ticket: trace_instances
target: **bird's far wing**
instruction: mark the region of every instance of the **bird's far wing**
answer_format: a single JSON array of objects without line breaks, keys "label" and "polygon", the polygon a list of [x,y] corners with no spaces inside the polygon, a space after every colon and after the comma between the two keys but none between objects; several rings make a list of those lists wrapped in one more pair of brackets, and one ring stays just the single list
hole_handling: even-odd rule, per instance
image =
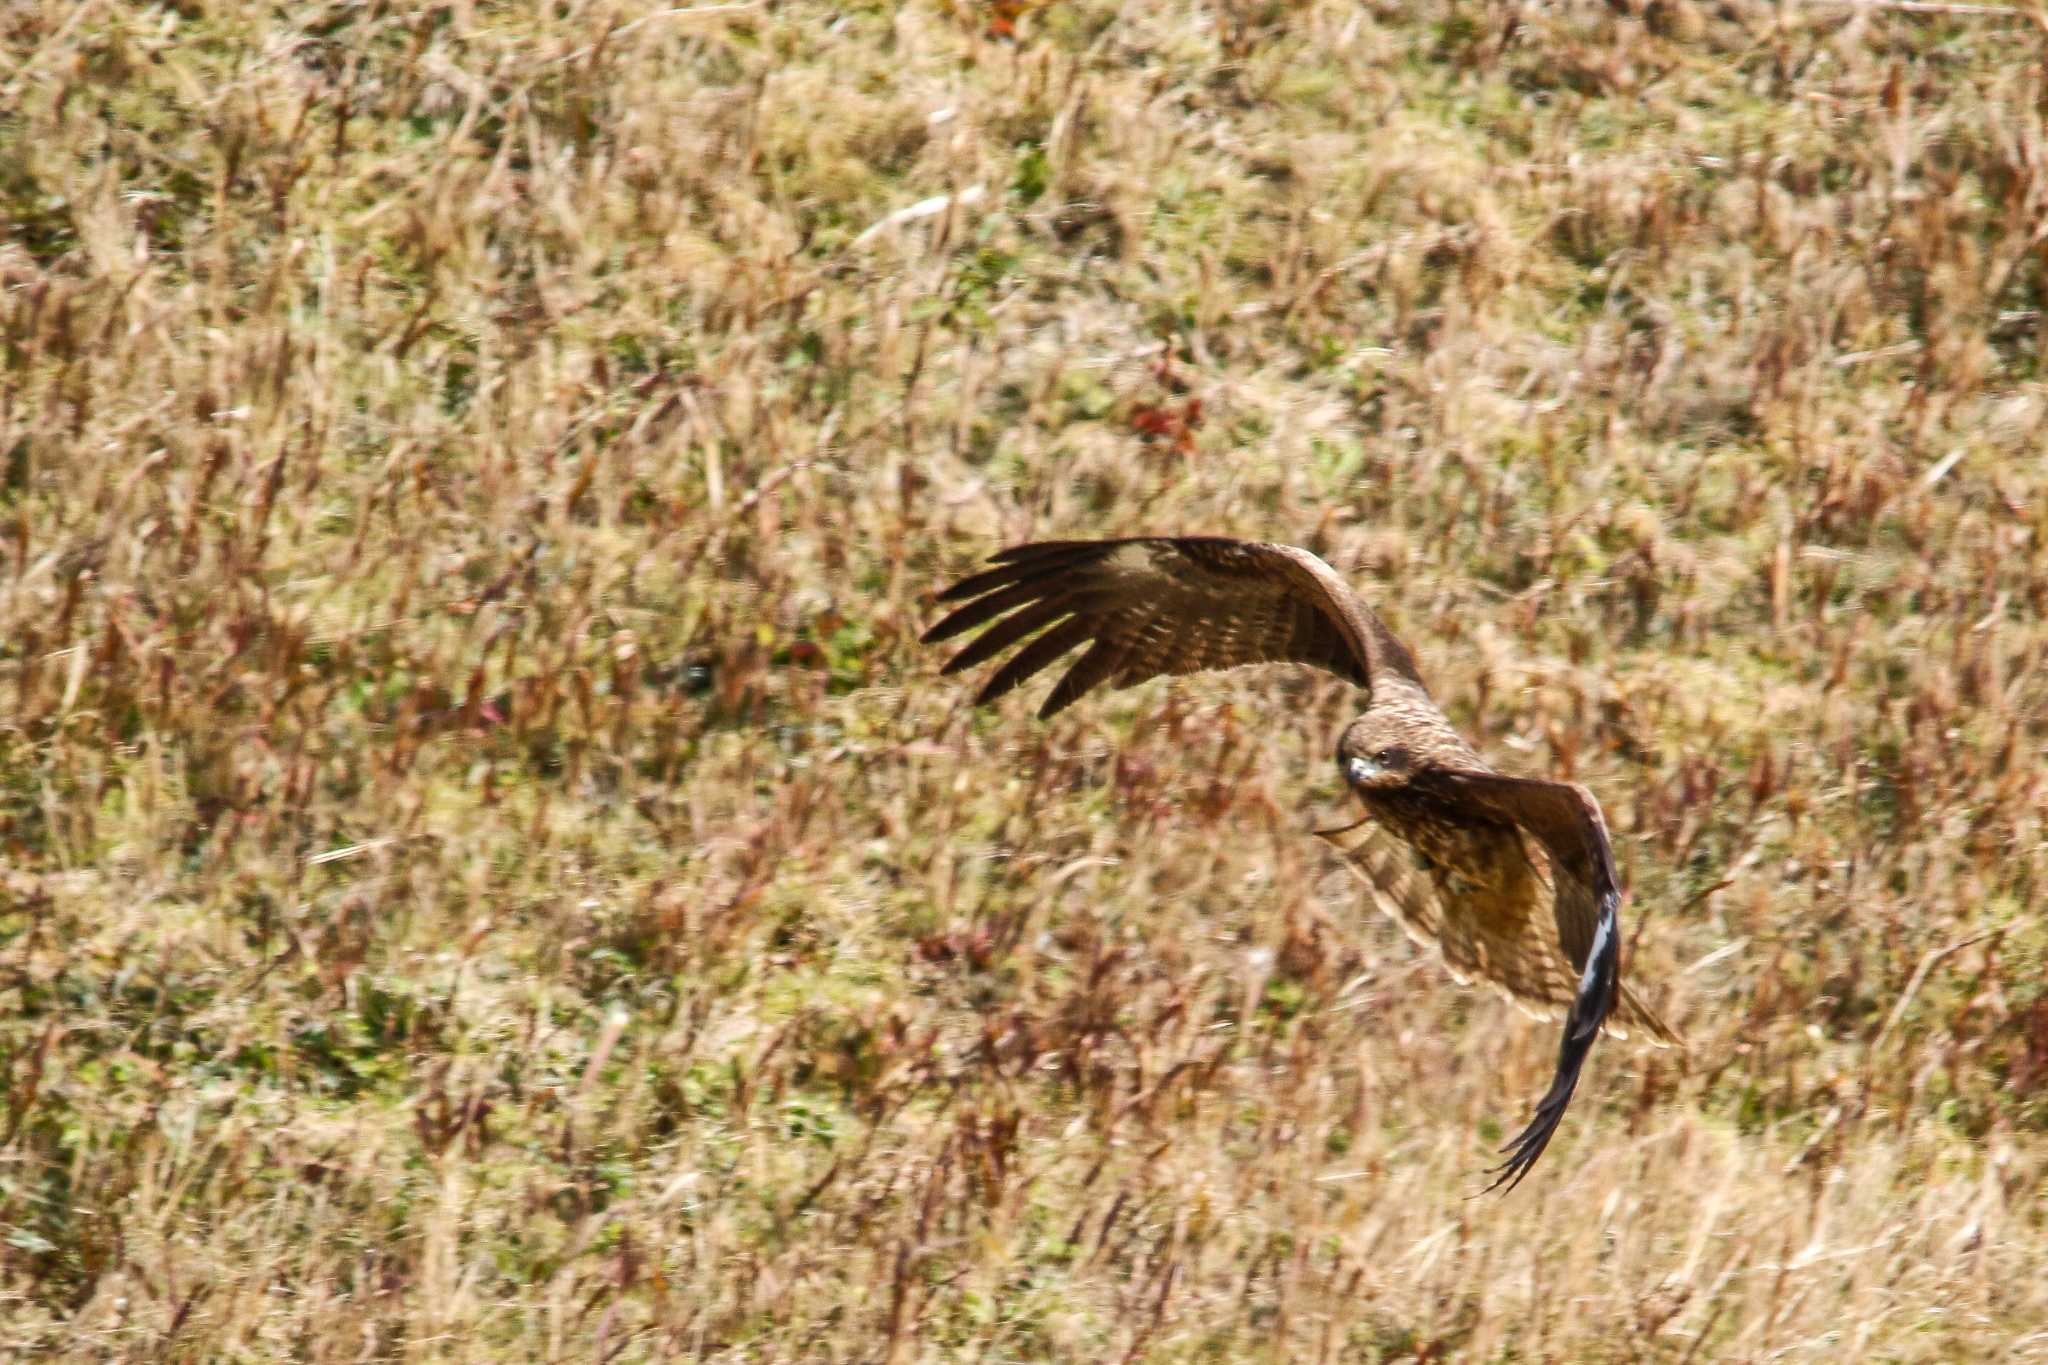
[{"label": "bird's far wing", "polygon": [[994,567],[954,583],[938,600],[961,604],[923,636],[925,643],[945,640],[980,626],[988,627],[944,666],[949,675],[993,658],[1015,644],[1024,646],[990,677],[975,702],[993,701],[1082,644],[1089,646],[1048,695],[1038,714],[1048,718],[1104,682],[1123,688],[1151,678],[1261,662],[1297,662],[1321,667],[1370,691],[1378,674],[1398,675],[1421,687],[1411,655],[1321,558],[1295,547],[1207,537],[1044,542],[1013,547],[993,556]]},{"label": "bird's far wing", "polygon": [[[1449,973],[1462,984],[1483,982],[1526,1013],[1545,1020],[1561,1019],[1576,993],[1576,975],[1553,944],[1528,932],[1527,920],[1511,922],[1462,912],[1404,841],[1369,816],[1347,827],[1314,832],[1341,852],[1346,862],[1364,881],[1374,902],[1420,947],[1437,949]],[[1519,841],[1519,835],[1503,829],[1502,841]],[[1522,857],[1518,846],[1511,845],[1506,856]]]},{"label": "bird's far wing", "polygon": [[[1517,1184],[1547,1145],[1571,1097],[1590,1048],[1616,1004],[1619,992],[1619,891],[1607,829],[1597,801],[1583,786],[1479,772],[1445,772],[1433,776],[1432,783],[1521,828],[1543,848],[1551,865],[1553,908],[1560,946],[1580,976],[1567,1017],[1554,1079],[1529,1125],[1503,1149],[1510,1157],[1497,1171],[1493,1188]],[[1676,1039],[1645,1010],[1644,1021],[1652,1034],[1669,1043]]]}]

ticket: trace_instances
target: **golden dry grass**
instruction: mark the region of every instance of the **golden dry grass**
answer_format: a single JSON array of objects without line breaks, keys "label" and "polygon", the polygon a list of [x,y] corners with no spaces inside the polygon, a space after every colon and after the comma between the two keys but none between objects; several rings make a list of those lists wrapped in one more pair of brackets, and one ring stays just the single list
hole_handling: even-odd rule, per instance
[{"label": "golden dry grass", "polygon": [[[2048,586],[2048,28],[2036,16],[1728,0],[1055,3],[1000,41],[986,12],[938,4],[218,4],[14,7],[0,77],[0,611],[0,1351],[80,1360],[1367,1361],[2048,1359],[2048,927],[2041,920]],[[1037,724],[1024,697],[980,715],[916,642],[934,586],[1002,542],[1187,527],[1310,544],[1359,584],[1416,646],[1452,714],[1502,766],[1594,785],[1632,887],[1633,976],[1691,1039],[1688,1057],[1605,1044],[1551,1154],[1511,1198],[1464,1198],[1547,1079],[1555,1031],[1454,985],[1375,914],[1309,830],[1344,810],[1328,751],[1355,698],[1334,681],[1279,670],[1148,685]]]}]

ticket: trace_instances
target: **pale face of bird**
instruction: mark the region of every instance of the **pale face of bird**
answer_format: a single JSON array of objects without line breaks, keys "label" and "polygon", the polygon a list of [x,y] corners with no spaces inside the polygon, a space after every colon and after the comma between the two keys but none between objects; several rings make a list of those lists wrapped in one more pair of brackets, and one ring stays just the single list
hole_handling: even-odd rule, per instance
[{"label": "pale face of bird", "polygon": [[1341,774],[1350,785],[1362,791],[1391,791],[1406,785],[1423,764],[1422,757],[1417,753],[1411,726],[1403,723],[1401,718],[1368,714],[1348,726],[1339,743],[1337,759]]},{"label": "pale face of bird", "polygon": [[1400,746],[1388,746],[1368,756],[1359,755],[1349,756],[1341,760],[1340,766],[1346,781],[1356,788],[1364,790],[1394,790],[1406,785],[1414,774],[1413,756]]}]

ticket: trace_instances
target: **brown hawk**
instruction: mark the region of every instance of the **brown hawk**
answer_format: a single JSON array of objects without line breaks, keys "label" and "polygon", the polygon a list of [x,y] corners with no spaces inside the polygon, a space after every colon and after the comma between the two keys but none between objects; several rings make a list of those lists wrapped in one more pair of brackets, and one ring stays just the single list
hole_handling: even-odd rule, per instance
[{"label": "brown hawk", "polygon": [[[1488,1188],[1513,1187],[1540,1156],[1562,1117],[1596,1035],[1639,1027],[1660,1044],[1676,1037],[1620,980],[1619,889],[1601,807],[1584,786],[1498,774],[1457,734],[1431,698],[1409,651],[1321,558],[1299,548],[1214,537],[1042,542],[1010,548],[939,596],[960,605],[922,637],[934,643],[986,626],[942,671],[952,674],[1022,645],[984,684],[975,703],[996,700],[1077,647],[1087,648],[1057,682],[1038,712],[1048,718],[1103,683],[1122,688],[1156,677],[1267,661],[1319,665],[1367,691],[1367,709],[1342,732],[1335,758],[1365,813],[1345,828],[1320,832],[1367,882],[1374,900],[1421,945],[1434,945],[1459,981],[1484,980],[1533,1013],[1566,1021],[1554,1080]],[[1547,896],[1555,938],[1541,924]]]}]

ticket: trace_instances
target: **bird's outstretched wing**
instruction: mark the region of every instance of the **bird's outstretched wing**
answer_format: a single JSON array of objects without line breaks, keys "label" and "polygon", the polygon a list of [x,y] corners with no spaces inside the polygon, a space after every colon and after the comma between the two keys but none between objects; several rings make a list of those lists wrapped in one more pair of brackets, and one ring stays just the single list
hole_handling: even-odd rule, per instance
[{"label": "bird's outstretched wing", "polygon": [[[1619,891],[1607,829],[1598,802],[1584,786],[1482,772],[1444,771],[1431,776],[1432,786],[1456,793],[1487,814],[1521,828],[1541,846],[1549,860],[1558,945],[1579,977],[1568,1012],[1553,1081],[1528,1126],[1504,1148],[1509,1159],[1495,1170],[1494,1188],[1517,1184],[1546,1147],[1571,1097],[1589,1051],[1620,996]],[[1668,1029],[1645,1009],[1640,1011],[1647,1031],[1663,1043],[1677,1042]]]},{"label": "bird's outstretched wing", "polygon": [[1104,682],[1123,688],[1163,674],[1182,674],[1260,662],[1296,662],[1322,667],[1368,690],[1390,677],[1422,687],[1412,656],[1324,561],[1297,547],[1209,537],[1040,542],[1009,548],[992,557],[995,566],[951,585],[938,600],[961,604],[922,637],[928,643],[945,640],[982,625],[988,627],[944,666],[948,674],[974,666],[1028,640],[984,685],[976,704],[995,700],[1082,644],[1089,648],[1058,682],[1038,713],[1048,718]]},{"label": "bird's outstretched wing", "polygon": [[[1544,932],[1532,932],[1527,917],[1510,922],[1458,912],[1456,896],[1420,867],[1408,845],[1369,816],[1345,827],[1314,831],[1334,846],[1367,886],[1374,902],[1420,947],[1437,950],[1451,975],[1463,984],[1486,984],[1532,1017],[1554,1021],[1562,1019],[1576,998],[1581,971],[1571,965],[1560,943]],[[1615,1006],[1602,1025],[1603,1031],[1621,1039],[1640,1031],[1661,1046],[1676,1042],[1670,1030],[1624,981]],[[1546,892],[1554,889],[1554,879],[1541,864],[1536,870]],[[1504,831],[1503,840],[1518,841],[1522,835]]]}]

